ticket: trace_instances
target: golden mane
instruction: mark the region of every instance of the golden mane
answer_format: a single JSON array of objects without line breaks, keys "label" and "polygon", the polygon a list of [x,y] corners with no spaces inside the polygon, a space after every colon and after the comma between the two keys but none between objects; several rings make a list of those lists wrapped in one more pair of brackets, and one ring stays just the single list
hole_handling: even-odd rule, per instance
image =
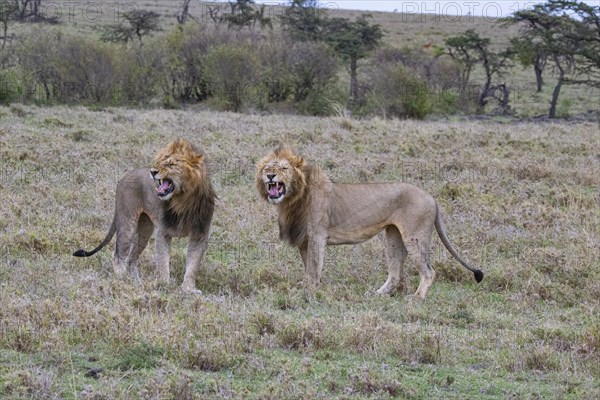
[{"label": "golden mane", "polygon": [[257,166],[256,186],[260,196],[265,200],[269,197],[262,178],[262,172],[267,165],[283,160],[289,161],[291,168],[283,172],[286,177],[285,183],[290,194],[278,207],[278,222],[281,240],[284,240],[295,246],[301,245],[306,239],[308,213],[312,189],[329,180],[323,171],[316,165],[307,163],[302,157],[298,155],[288,145],[280,145],[260,161]]},{"label": "golden mane", "polygon": [[178,227],[196,234],[202,234],[206,232],[211,221],[210,217],[213,213],[216,195],[211,183],[204,160],[204,156],[188,141],[184,139],[176,139],[158,153],[155,159],[155,167],[166,170],[168,176],[180,176],[181,191],[173,196],[166,204],[163,220],[167,226]]}]

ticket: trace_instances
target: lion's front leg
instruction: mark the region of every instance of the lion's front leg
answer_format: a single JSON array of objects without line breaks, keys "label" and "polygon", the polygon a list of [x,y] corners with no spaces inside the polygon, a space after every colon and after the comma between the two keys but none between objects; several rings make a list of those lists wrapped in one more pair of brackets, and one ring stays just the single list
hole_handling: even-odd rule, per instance
[{"label": "lion's front leg", "polygon": [[170,262],[171,242],[172,238],[159,231],[156,235],[155,240],[155,256],[159,281],[164,283],[168,283],[170,278]]},{"label": "lion's front leg", "polygon": [[201,292],[196,289],[196,277],[200,267],[200,262],[206,250],[208,243],[208,235],[201,238],[190,238],[189,247],[188,247],[186,263],[186,270],[182,285],[182,289],[185,291],[194,292]]},{"label": "lion's front leg", "polygon": [[[322,272],[325,252],[326,238],[322,237],[315,237],[309,239],[306,246],[305,255],[303,258],[305,265],[305,279],[308,285],[315,289],[318,286]],[[302,253],[302,246],[301,248],[301,255]]]}]

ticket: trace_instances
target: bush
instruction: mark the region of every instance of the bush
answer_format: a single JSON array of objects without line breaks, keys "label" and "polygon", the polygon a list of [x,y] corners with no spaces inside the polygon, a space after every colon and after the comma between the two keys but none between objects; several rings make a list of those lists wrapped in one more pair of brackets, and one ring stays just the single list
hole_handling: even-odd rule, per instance
[{"label": "bush", "polygon": [[344,106],[348,101],[348,96],[345,91],[339,86],[333,83],[332,83],[324,87],[318,86],[313,88],[309,91],[306,99],[298,104],[298,109],[301,113],[316,116],[321,116],[336,115]]},{"label": "bush", "polygon": [[156,97],[160,92],[160,87],[158,84],[160,77],[160,71],[155,68],[155,62],[156,56],[152,48],[148,46],[135,45],[130,48],[126,47],[120,47],[116,49],[116,66],[118,73],[118,87],[114,97],[114,101],[121,104],[134,104],[141,105],[146,104]]},{"label": "bush", "polygon": [[268,102],[280,102],[288,100],[292,95],[294,91],[294,74],[290,67],[293,56],[293,43],[288,40],[279,38],[272,36],[259,46],[258,51],[262,72],[261,74],[264,78],[262,83],[266,89]]},{"label": "bush", "polygon": [[207,83],[210,91],[215,97],[220,108],[238,112],[244,107],[252,103],[259,107],[263,107],[266,91],[259,78],[260,65],[251,46],[233,44],[235,45],[220,45],[210,50],[205,59],[205,68],[203,72],[203,76]]},{"label": "bush", "polygon": [[25,91],[30,99],[36,101],[48,101],[75,102],[84,101],[105,102],[114,101],[114,97],[118,87],[119,79],[116,61],[117,57],[116,47],[96,40],[64,35],[55,31],[38,30],[35,34],[29,35],[17,49],[18,54],[19,66],[28,83]]},{"label": "bush", "polygon": [[7,105],[18,99],[22,97],[23,91],[23,87],[21,82],[15,69],[8,69],[6,70],[0,70],[0,104],[4,104]]},{"label": "bush", "polygon": [[100,102],[109,102],[114,100],[114,96],[118,88],[119,81],[117,71],[115,46],[90,39],[67,37],[59,47],[58,52],[54,60],[61,78],[61,82],[68,84],[61,93],[61,100],[65,102],[73,102],[78,100]]},{"label": "bush", "polygon": [[292,73],[294,84],[294,100],[297,102],[303,101],[310,97],[322,93],[336,81],[338,69],[338,63],[336,58],[326,46],[322,44],[310,42],[301,42],[293,45],[290,56],[289,65],[289,69]]},{"label": "bush", "polygon": [[[374,57],[374,67],[367,71],[368,77],[367,102],[366,112],[378,112],[384,115],[393,115],[402,117],[423,118],[432,113],[450,114],[460,109],[464,111],[474,107],[473,99],[463,88],[459,66],[452,60],[419,48],[397,48],[387,47],[379,50]],[[405,104],[401,107],[397,104],[389,109],[385,106],[394,97],[393,93],[398,91],[398,82],[404,87],[402,94],[405,98]],[[395,83],[395,89],[391,87],[386,88],[385,80],[382,75],[392,78]],[[382,92],[392,92],[383,94],[383,108],[381,102]],[[403,67],[404,73],[397,69]]]},{"label": "bush", "polygon": [[154,41],[150,45],[153,57],[150,62],[157,73],[156,81],[161,90],[164,98],[170,98],[177,101],[202,101],[208,97],[208,92],[203,75],[203,59],[206,55],[210,47],[214,45],[215,38],[209,34],[201,26],[189,25],[173,30],[166,35]]},{"label": "bush", "polygon": [[39,28],[33,30],[31,35],[29,35],[21,42],[16,47],[15,51],[18,61],[18,66],[24,78],[24,100],[39,102],[49,102],[55,100],[61,92],[63,85],[60,74],[56,63],[58,48],[63,39],[62,35],[56,31],[44,30]]},{"label": "bush", "polygon": [[366,110],[362,111],[367,113],[374,112],[378,112],[384,117],[392,116],[404,118],[412,118],[423,119],[429,115],[432,111],[432,98],[427,83],[401,65],[384,64],[379,66],[371,81],[372,87],[368,95]]}]

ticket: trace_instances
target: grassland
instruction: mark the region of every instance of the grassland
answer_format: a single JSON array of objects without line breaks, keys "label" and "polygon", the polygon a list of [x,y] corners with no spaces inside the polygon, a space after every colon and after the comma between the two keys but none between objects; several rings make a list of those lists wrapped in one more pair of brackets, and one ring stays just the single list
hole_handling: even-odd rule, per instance
[{"label": "grassland", "polygon": [[[457,121],[422,122],[246,115],[192,110],[182,111],[16,106],[0,108],[0,252],[0,397],[8,399],[200,399],[213,398],[298,399],[312,398],[507,399],[595,399],[600,397],[600,270],[599,143],[596,122],[533,123],[529,122]],[[485,270],[486,279],[479,285],[446,253],[437,238],[431,252],[438,277],[425,301],[416,301],[400,292],[391,297],[373,295],[386,278],[382,241],[378,238],[359,246],[328,249],[322,285],[315,295],[304,293],[300,255],[278,242],[275,209],[259,201],[253,187],[254,164],[275,142],[286,140],[309,159],[317,161],[335,180],[347,182],[405,180],[429,190],[442,205],[449,234],[464,256]],[[155,282],[151,246],[143,255],[141,285],[112,276],[110,249],[88,259],[75,259],[69,254],[80,246],[91,247],[103,238],[113,211],[115,182],[129,169],[149,165],[156,150],[178,135],[190,139],[205,151],[220,200],[215,214],[212,238],[197,285],[204,295],[185,295],[177,289],[183,275],[186,241],[175,241],[172,260],[173,282],[161,286]],[[409,263],[411,293],[416,289],[418,278],[414,264]]]}]

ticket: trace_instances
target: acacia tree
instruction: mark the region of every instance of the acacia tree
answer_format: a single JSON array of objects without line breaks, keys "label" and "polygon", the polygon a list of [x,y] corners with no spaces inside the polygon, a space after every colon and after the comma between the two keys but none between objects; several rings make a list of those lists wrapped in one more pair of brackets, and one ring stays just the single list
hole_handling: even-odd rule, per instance
[{"label": "acacia tree", "polygon": [[105,26],[101,38],[103,41],[112,42],[127,42],[132,41],[137,37],[140,42],[142,42],[143,37],[148,35],[156,31],[160,31],[160,15],[154,11],[140,10],[133,10],[122,15],[126,23],[117,24]]},{"label": "acacia tree", "polygon": [[41,0],[12,0],[15,8],[15,19],[18,21],[23,22],[30,19],[37,21],[40,19],[40,12]]},{"label": "acacia tree", "polygon": [[535,38],[541,48],[545,51],[552,63],[553,68],[557,76],[557,82],[553,90],[549,113],[549,118],[556,118],[556,110],[562,86],[566,83],[568,74],[573,70],[576,52],[580,45],[581,38],[577,31],[577,25],[571,17],[550,2],[545,4],[537,4],[530,9],[518,11],[508,18],[509,22],[523,24],[522,31],[526,37]]},{"label": "acacia tree", "polygon": [[240,30],[246,27],[254,28],[258,22],[261,28],[270,27],[272,28],[272,23],[269,17],[265,16],[266,6],[264,5],[257,6],[254,0],[237,0],[234,2],[229,2],[230,13],[223,15],[221,22],[228,22],[228,28],[231,28]]},{"label": "acacia tree", "polygon": [[350,72],[350,98],[351,106],[355,105],[358,98],[358,81],[357,77],[358,61],[364,58],[379,45],[383,36],[383,32],[380,25],[376,24],[370,24],[369,19],[372,18],[370,14],[363,14],[354,21],[343,18],[335,18],[328,20],[327,27],[326,41],[336,53],[349,62]]},{"label": "acacia tree", "polygon": [[192,0],[184,0],[181,13],[176,16],[177,20],[179,24],[185,24],[189,15],[189,5],[191,1]]},{"label": "acacia tree", "polygon": [[548,58],[547,52],[545,46],[533,37],[524,37],[513,37],[510,42],[511,43],[510,50],[524,68],[532,67],[534,71],[536,79],[536,83],[537,93],[542,91],[544,82],[543,77],[543,72],[547,64]]},{"label": "acacia tree", "polygon": [[282,28],[295,40],[302,41],[319,41],[324,40],[328,21],[327,16],[324,11],[319,5],[318,0],[292,0],[284,10],[282,15],[279,16]]},{"label": "acacia tree", "polygon": [[600,87],[600,5],[594,6],[582,2],[561,0],[549,0],[549,8],[555,13],[561,13],[570,12],[575,14],[578,18],[571,18],[572,29],[564,33],[571,43],[577,43],[577,47],[574,48],[575,58],[574,66],[576,78],[568,77],[565,79],[565,83],[572,84],[584,84],[595,87]]},{"label": "acacia tree", "polygon": [[471,28],[462,34],[449,38],[445,41],[448,48],[448,54],[457,62],[462,66],[463,89],[468,84],[471,71],[475,65],[481,64],[484,70],[485,76],[485,81],[478,96],[478,108],[480,112],[487,105],[490,98],[496,99],[504,113],[509,113],[509,89],[504,82],[496,84],[493,83],[495,79],[501,77],[504,71],[508,67],[509,53],[505,51],[501,52],[494,52],[490,47],[490,39],[482,37]]},{"label": "acacia tree", "polygon": [[475,65],[477,65],[480,61],[480,53],[474,45],[482,40],[479,36],[472,28],[459,35],[447,38],[445,42],[447,49],[447,53],[461,68],[461,90],[464,90],[470,79],[470,75]]},{"label": "acacia tree", "polygon": [[2,48],[4,48],[6,44],[8,37],[8,25],[9,21],[13,19],[16,11],[16,8],[12,0],[0,0],[0,23],[2,23],[3,34],[2,39]]},{"label": "acacia tree", "polygon": [[56,24],[60,22],[59,17],[48,17],[41,14],[42,8],[41,9],[42,0],[11,0],[14,8],[14,19],[20,22],[43,22],[52,24]]}]

